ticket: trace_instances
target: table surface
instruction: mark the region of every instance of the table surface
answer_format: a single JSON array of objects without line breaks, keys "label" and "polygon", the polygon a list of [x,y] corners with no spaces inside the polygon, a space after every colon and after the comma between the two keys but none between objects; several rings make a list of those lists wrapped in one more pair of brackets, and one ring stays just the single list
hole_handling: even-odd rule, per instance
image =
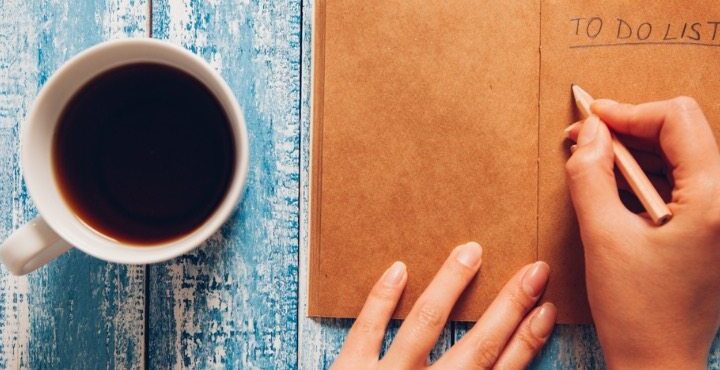
[{"label": "table surface", "polygon": [[[307,319],[308,215],[310,112],[311,0],[264,1],[260,0],[102,0],[46,1],[0,0],[0,240],[37,214],[28,195],[19,165],[18,130],[40,88],[62,63],[84,49],[105,40],[127,37],[153,37],[181,45],[207,60],[227,80],[244,110],[251,142],[251,158],[248,183],[242,203],[221,231],[195,252],[165,263],[148,266],[128,266],[102,262],[74,249],[28,277],[14,277],[0,269],[0,368],[298,368],[309,369],[328,368],[337,354],[352,320]],[[532,368],[604,368],[603,357],[592,326],[559,326]],[[437,357],[466,331],[466,324],[448,324],[432,356]],[[720,369],[720,345],[715,344],[709,362],[711,368]],[[392,323],[386,343],[399,326]]]}]

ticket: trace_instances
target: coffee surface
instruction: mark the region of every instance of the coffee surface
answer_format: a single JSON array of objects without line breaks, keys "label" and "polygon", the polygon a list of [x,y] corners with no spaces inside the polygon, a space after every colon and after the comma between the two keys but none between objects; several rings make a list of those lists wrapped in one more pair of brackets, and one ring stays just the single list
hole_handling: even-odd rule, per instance
[{"label": "coffee surface", "polygon": [[81,88],[70,101],[61,115],[53,140],[53,163],[55,179],[66,202],[87,225],[109,238],[132,245],[150,245],[172,240],[188,234],[204,223],[220,204],[229,188],[235,165],[235,145],[231,125],[220,103],[205,85],[192,76],[174,67],[150,63],[137,63],[114,68],[95,77]]}]

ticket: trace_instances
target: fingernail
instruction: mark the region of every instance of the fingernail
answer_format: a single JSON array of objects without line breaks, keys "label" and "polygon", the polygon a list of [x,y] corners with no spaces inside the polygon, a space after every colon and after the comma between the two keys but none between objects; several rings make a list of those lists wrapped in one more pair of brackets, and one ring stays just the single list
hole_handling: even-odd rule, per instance
[{"label": "fingernail", "polygon": [[596,116],[592,116],[587,119],[581,128],[578,136],[577,143],[579,145],[586,144],[594,140],[597,134],[598,129],[601,122]]},{"label": "fingernail", "polygon": [[578,144],[573,144],[570,148],[570,152],[573,153],[576,151],[578,146],[576,145]]},{"label": "fingernail", "polygon": [[383,277],[383,282],[388,285],[394,286],[399,284],[402,280],[405,274],[406,268],[405,264],[397,260],[385,273]]},{"label": "fingernail", "polygon": [[470,242],[460,247],[460,248],[457,252],[456,257],[457,261],[462,264],[468,267],[474,268],[480,263],[482,255],[482,248],[478,243],[474,242]]},{"label": "fingernail", "polygon": [[567,139],[572,139],[571,134],[571,133],[576,127],[580,126],[582,122],[575,122],[564,129],[564,133]]},{"label": "fingernail", "polygon": [[557,311],[556,307],[551,303],[544,303],[536,312],[530,320],[530,332],[535,337],[541,339],[548,337],[551,333],[555,323]]},{"label": "fingernail", "polygon": [[525,273],[522,279],[522,287],[526,294],[527,294],[531,297],[536,298],[540,296],[547,282],[549,274],[549,267],[545,262],[539,261],[533,264]]}]

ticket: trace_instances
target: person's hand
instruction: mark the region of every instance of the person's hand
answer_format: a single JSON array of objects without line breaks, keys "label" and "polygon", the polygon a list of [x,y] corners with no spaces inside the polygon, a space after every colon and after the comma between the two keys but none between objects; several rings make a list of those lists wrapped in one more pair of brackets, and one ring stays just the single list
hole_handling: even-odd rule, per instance
[{"label": "person's hand", "polygon": [[549,266],[542,261],[525,266],[512,277],[473,328],[456,344],[431,366],[427,364],[428,355],[436,342],[455,303],[462,292],[480,268],[482,249],[477,243],[469,243],[455,248],[432,281],[415,303],[384,357],[379,359],[384,333],[402,293],[408,277],[405,265],[398,261],[386,271],[372,289],[366,302],[348,335],[333,369],[420,369],[428,367],[442,369],[516,369],[525,368],[550,336],[556,317],[556,308],[549,302],[533,309],[545,286],[549,275]]},{"label": "person's hand", "polygon": [[[597,100],[591,109],[607,126],[594,117],[573,125],[568,130],[569,136],[578,143],[566,166],[568,183],[579,223],[585,254],[586,278],[589,303],[609,368],[670,368],[674,369],[705,368],[711,343],[720,323],[720,181],[720,156],[711,128],[697,103],[691,98],[681,97],[676,99],[638,105],[620,104],[607,100]],[[673,218],[663,226],[655,226],[645,214],[634,214],[624,207],[618,195],[618,186],[625,188],[624,181],[614,176],[610,133],[608,125],[631,150],[660,192],[667,195]]]}]

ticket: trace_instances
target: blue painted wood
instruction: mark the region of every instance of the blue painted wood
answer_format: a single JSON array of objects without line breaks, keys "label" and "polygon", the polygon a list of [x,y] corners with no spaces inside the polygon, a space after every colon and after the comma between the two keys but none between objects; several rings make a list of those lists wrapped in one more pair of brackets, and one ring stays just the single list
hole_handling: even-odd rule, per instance
[{"label": "blue painted wood", "polygon": [[[77,251],[71,251],[49,265],[25,277],[11,277],[3,267],[0,272],[0,368],[104,368],[133,369],[143,366],[144,346],[144,268],[139,266],[124,266],[105,263]],[[7,237],[11,232],[36,215],[36,211],[23,182],[19,166],[18,141],[19,126],[27,114],[31,103],[41,87],[52,73],[66,60],[85,48],[107,39],[130,36],[142,36],[147,32],[148,5],[145,0],[108,0],[104,1],[39,2],[31,1],[0,1],[0,239]]]},{"label": "blue painted wood", "polygon": [[153,36],[179,44],[206,59],[226,79],[244,110],[251,143],[248,184],[241,204],[222,230],[195,252],[149,269],[149,368],[295,368],[297,359],[298,264],[298,221],[300,93],[300,0],[270,2],[259,0],[240,1],[160,1],[153,1]]}]

